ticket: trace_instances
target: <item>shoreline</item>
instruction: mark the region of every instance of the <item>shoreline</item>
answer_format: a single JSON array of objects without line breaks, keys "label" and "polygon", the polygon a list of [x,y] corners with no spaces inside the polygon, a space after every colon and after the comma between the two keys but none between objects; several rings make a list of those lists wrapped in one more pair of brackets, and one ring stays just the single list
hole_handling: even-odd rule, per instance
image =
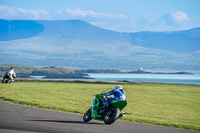
[{"label": "shoreline", "polygon": [[[177,83],[168,83],[152,82],[137,82],[124,80],[120,81],[111,81],[95,80],[91,80],[85,79],[87,80],[75,79],[41,79],[25,78],[16,78],[14,82],[59,82],[74,83],[86,83],[101,84],[132,84],[136,85],[149,84],[159,84],[174,85],[187,85],[200,86],[199,84],[193,84]],[[1,78],[0,78],[1,81],[3,79]]]}]

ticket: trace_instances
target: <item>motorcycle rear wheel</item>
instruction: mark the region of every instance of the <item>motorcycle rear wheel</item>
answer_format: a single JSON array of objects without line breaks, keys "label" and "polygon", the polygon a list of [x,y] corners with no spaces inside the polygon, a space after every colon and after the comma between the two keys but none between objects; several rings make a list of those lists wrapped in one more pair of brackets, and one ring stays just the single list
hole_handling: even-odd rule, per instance
[{"label": "motorcycle rear wheel", "polygon": [[2,83],[11,83],[11,80],[7,79],[4,79],[3,78]]},{"label": "motorcycle rear wheel", "polygon": [[92,119],[91,114],[92,108],[93,107],[89,108],[86,112],[83,117],[83,121],[86,122],[90,121]]},{"label": "motorcycle rear wheel", "polygon": [[119,108],[113,108],[109,111],[113,111],[112,112],[109,116],[105,116],[104,121],[105,124],[111,124],[115,122],[119,117],[120,112]]}]

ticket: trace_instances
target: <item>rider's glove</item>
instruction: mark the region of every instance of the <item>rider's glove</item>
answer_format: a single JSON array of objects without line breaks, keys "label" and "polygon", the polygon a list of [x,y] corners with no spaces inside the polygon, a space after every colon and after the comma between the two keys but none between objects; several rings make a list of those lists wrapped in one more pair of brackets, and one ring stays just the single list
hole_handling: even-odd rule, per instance
[{"label": "rider's glove", "polygon": [[102,98],[106,98],[107,96],[107,92],[104,92],[100,94]]}]

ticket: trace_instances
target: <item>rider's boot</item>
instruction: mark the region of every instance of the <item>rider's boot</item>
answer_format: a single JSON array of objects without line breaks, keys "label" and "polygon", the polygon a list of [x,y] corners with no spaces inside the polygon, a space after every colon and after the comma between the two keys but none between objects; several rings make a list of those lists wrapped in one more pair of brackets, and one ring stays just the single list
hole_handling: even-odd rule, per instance
[{"label": "rider's boot", "polygon": [[125,112],[122,112],[119,116],[119,118],[124,117],[125,116]]}]

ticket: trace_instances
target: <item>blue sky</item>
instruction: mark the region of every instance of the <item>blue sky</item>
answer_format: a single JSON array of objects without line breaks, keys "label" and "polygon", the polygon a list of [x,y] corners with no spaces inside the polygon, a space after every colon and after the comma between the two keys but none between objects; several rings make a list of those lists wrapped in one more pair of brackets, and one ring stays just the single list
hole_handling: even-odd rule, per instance
[{"label": "blue sky", "polygon": [[64,20],[79,19],[90,23],[99,27],[111,30],[123,32],[153,31],[172,31],[183,30],[198,27],[200,27],[200,0],[0,0],[0,19],[17,20]]}]

